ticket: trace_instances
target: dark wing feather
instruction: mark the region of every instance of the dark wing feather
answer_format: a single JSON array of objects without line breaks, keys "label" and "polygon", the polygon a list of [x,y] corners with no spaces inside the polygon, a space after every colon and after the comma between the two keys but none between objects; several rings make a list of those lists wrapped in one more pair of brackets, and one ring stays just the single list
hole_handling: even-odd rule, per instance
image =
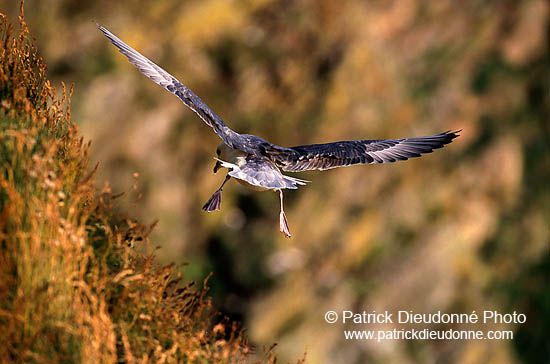
[{"label": "dark wing feather", "polygon": [[333,168],[358,164],[385,163],[398,161],[416,157],[442,147],[457,137],[460,131],[443,133],[424,137],[388,140],[367,140],[345,141],[330,143],[299,146],[289,148],[284,151],[275,151],[268,156],[284,171],[296,172],[310,170],[324,170]]},{"label": "dark wing feather", "polygon": [[232,147],[240,142],[240,135],[229,128],[221,118],[212,110],[193,92],[174,77],[151,61],[132,48],[106,29],[98,24],[97,26],[104,34],[119,50],[135,66],[146,76],[156,83],[177,96],[191,109],[201,117],[208,126],[212,127],[217,134],[221,137],[226,144]]}]

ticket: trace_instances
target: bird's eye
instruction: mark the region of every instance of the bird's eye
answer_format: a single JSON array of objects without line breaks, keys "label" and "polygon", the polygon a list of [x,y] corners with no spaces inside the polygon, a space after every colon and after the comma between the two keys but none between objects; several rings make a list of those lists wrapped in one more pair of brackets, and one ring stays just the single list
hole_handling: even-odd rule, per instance
[{"label": "bird's eye", "polygon": [[220,156],[221,152],[220,149],[217,149],[216,152],[217,156]]}]

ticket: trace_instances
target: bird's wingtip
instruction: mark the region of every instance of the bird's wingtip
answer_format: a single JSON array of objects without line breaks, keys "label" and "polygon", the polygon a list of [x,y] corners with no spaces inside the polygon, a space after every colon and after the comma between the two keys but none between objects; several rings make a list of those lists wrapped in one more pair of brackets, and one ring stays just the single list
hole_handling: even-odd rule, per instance
[{"label": "bird's wingtip", "polygon": [[460,131],[461,133],[463,129],[459,129],[454,131],[448,130],[440,134],[443,136],[447,136],[451,137],[451,140],[456,138],[460,136]]},{"label": "bird's wingtip", "polygon": [[94,21],[95,24],[97,28],[101,31],[106,35],[111,34],[109,31],[98,23]]}]

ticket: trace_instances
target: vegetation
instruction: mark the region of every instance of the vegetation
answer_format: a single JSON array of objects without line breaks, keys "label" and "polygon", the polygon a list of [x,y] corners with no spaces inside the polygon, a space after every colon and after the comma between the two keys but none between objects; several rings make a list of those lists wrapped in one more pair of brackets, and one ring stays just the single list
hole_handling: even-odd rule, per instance
[{"label": "vegetation", "polygon": [[[245,326],[250,343],[259,348],[277,342],[278,361],[287,362],[299,358],[306,349],[308,362],[317,364],[410,363],[544,362],[550,355],[550,342],[545,334],[550,326],[550,244],[549,240],[550,202],[550,95],[549,2],[544,0],[463,1],[285,0],[234,0],[90,1],[50,0],[26,2],[26,19],[48,66],[48,77],[61,96],[61,81],[75,84],[70,111],[82,134],[93,141],[89,156],[92,166],[99,162],[94,178],[99,187],[107,180],[114,194],[134,188],[113,205],[113,216],[128,216],[148,224],[159,221],[149,236],[159,262],[191,262],[183,271],[186,279],[201,281],[211,272],[209,296],[214,307]],[[278,231],[278,199],[275,193],[249,191],[233,181],[225,185],[221,212],[206,214],[200,208],[222,182],[225,175],[212,173],[216,146],[221,140],[175,97],[146,78],[122,57],[95,27],[98,22],[188,85],[237,132],[251,133],[284,146],[340,140],[420,136],[451,129],[464,129],[460,137],[444,149],[411,161],[386,165],[373,165],[294,175],[313,182],[285,195],[285,207],[293,237],[287,240]],[[525,324],[455,326],[459,329],[513,330],[514,340],[395,341],[379,343],[344,340],[342,329],[357,329],[356,325],[328,325],[323,319],[325,311],[343,309],[465,313],[497,310],[502,313],[521,312],[528,316]],[[3,1],[0,10],[15,20],[19,10],[16,1]],[[129,224],[121,221],[108,226]]]},{"label": "vegetation", "polygon": [[[0,362],[57,363],[245,363],[253,351],[238,326],[223,319],[212,310],[205,280],[202,286],[194,289],[192,281],[185,285],[177,267],[156,265],[153,254],[138,254],[133,245],[147,246],[151,228],[121,216],[113,211],[114,196],[108,187],[98,190],[93,183],[93,172],[88,165],[90,143],[85,142],[71,118],[69,101],[72,91],[64,89],[60,99],[46,76],[46,67],[35,46],[21,10],[19,34],[15,34],[5,15],[0,13],[0,334]],[[260,362],[274,363],[276,359],[271,347]]]}]

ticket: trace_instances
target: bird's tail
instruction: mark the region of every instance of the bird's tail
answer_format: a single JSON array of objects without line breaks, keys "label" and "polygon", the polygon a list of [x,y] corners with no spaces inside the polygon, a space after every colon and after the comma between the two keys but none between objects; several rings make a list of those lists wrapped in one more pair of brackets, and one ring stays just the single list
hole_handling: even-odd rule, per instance
[{"label": "bird's tail", "polygon": [[287,175],[283,175],[283,179],[287,186],[286,188],[293,189],[295,189],[299,187],[296,185],[304,185],[310,182],[312,181],[310,181],[293,177]]}]

